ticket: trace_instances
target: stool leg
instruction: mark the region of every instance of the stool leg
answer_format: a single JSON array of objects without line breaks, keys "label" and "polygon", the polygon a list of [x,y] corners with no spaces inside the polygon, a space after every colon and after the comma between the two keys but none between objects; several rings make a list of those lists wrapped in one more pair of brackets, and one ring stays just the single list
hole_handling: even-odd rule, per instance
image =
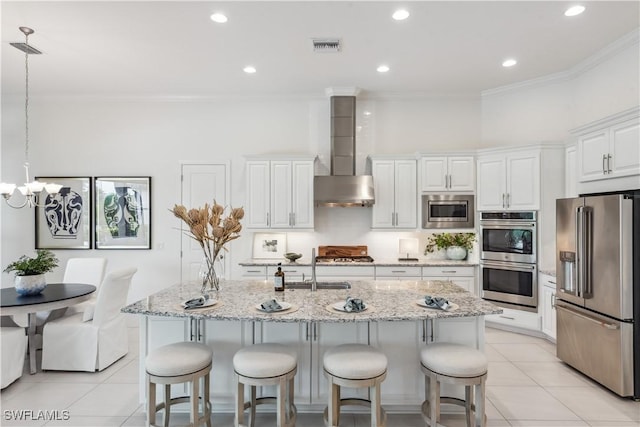
[{"label": "stool leg", "polygon": [[286,385],[287,381],[282,376],[277,387],[276,401],[277,403],[277,427],[285,427],[286,423],[285,403],[286,393]]},{"label": "stool leg", "polygon": [[[204,378],[204,389],[203,412],[207,415],[207,409],[210,404],[210,373],[207,373]],[[211,427],[212,423],[211,422],[211,415],[209,412],[208,418],[207,416],[206,423],[207,427]]]},{"label": "stool leg", "polygon": [[430,403],[430,413],[431,427],[436,427],[440,417],[440,409],[439,392],[440,387],[435,374],[431,373],[430,376],[430,395],[429,399]]},{"label": "stool leg", "polygon": [[292,377],[288,382],[288,387],[287,402],[286,406],[287,410],[287,418],[288,422],[292,420],[293,415],[294,397],[294,380]]},{"label": "stool leg", "polygon": [[191,383],[191,394],[190,398],[191,408],[190,421],[194,427],[199,425],[198,421],[199,415],[199,379],[194,379]]},{"label": "stool leg", "polygon": [[241,427],[244,423],[244,385],[238,377],[236,395],[235,423],[234,424],[235,427]]},{"label": "stool leg", "polygon": [[147,375],[147,420],[149,425],[155,425],[156,421],[156,384],[151,381]]},{"label": "stool leg", "polygon": [[255,427],[256,409],[256,393],[257,387],[255,386],[250,386],[250,399],[249,426],[251,427]]},{"label": "stool leg", "polygon": [[335,395],[338,389],[338,388],[333,382],[333,378],[328,376],[328,388],[329,394],[327,412],[327,423],[329,427],[333,427],[337,425],[336,419],[336,415],[337,411],[335,405]]},{"label": "stool leg", "polygon": [[164,388],[164,424],[163,422],[164,427],[169,427],[170,411],[171,389],[171,384],[166,384]]},{"label": "stool leg", "polygon": [[486,427],[485,419],[486,421],[485,412],[485,389],[486,375],[481,378],[480,384],[474,385],[476,393],[475,400],[475,426]]},{"label": "stool leg", "polygon": [[382,421],[380,412],[380,383],[377,383],[376,385],[370,388],[371,392],[371,427],[377,427],[381,426]]},{"label": "stool leg", "polygon": [[466,423],[467,427],[472,427],[472,413],[473,391],[473,385],[465,385],[465,409]]}]

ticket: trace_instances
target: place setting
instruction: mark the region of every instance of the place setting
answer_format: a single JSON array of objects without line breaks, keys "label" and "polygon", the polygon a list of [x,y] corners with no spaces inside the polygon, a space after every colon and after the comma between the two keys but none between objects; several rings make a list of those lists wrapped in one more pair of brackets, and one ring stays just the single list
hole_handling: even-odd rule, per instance
[{"label": "place setting", "polygon": [[345,314],[354,313],[368,312],[372,311],[372,307],[363,302],[363,300],[359,298],[355,298],[348,296],[346,300],[340,301],[327,305],[326,308],[329,312],[335,313],[337,312]]},{"label": "place setting", "polygon": [[451,311],[456,310],[460,307],[458,305],[449,301],[445,298],[441,297],[434,297],[430,295],[426,295],[421,299],[416,300],[416,304],[422,307],[427,309],[431,309],[443,311]]},{"label": "place setting", "polygon": [[275,298],[273,298],[257,304],[254,307],[255,310],[260,313],[275,314],[286,314],[294,312],[300,308],[296,305],[285,301],[279,301]]},{"label": "place setting", "polygon": [[185,310],[190,311],[202,309],[211,308],[215,306],[216,308],[222,305],[221,301],[210,297],[207,295],[202,295],[198,297],[183,301],[179,306]]}]

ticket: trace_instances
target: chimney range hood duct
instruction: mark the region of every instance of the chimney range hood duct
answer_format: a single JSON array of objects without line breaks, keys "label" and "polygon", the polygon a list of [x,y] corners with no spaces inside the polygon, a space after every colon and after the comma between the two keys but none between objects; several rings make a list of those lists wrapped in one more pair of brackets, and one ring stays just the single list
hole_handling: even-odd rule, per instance
[{"label": "chimney range hood duct", "polygon": [[374,194],[373,177],[369,175],[355,176],[355,163],[356,159],[355,142],[355,110],[356,100],[355,96],[331,96],[330,100],[331,108],[331,176],[314,176],[314,197],[316,206],[334,206],[347,207],[358,206],[369,207],[374,204]]}]

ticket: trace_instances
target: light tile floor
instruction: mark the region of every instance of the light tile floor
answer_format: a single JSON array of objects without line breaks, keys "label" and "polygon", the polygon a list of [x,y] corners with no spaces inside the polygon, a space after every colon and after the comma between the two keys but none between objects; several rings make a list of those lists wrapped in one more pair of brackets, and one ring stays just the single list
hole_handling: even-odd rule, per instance
[{"label": "light tile floor", "polygon": [[[640,403],[620,398],[562,363],[555,356],[555,345],[539,338],[486,328],[486,353],[490,363],[487,385],[487,414],[489,426],[548,427],[640,427]],[[0,393],[1,418],[0,426],[145,426],[145,417],[142,406],[138,402],[138,328],[130,328],[130,351],[128,355],[101,373],[39,372],[35,375],[26,375]],[[8,411],[32,409],[68,410],[70,419],[56,421],[16,421],[8,419]],[[387,427],[416,427],[426,425],[419,415],[389,414]],[[342,427],[364,427],[369,425],[369,416],[345,414],[340,422]],[[321,414],[299,414],[297,427],[323,427]],[[450,427],[465,426],[463,416],[443,414],[441,424]],[[213,426],[232,426],[233,418],[232,414],[214,414]],[[275,416],[266,414],[259,416],[256,424],[262,426],[275,426]],[[186,424],[189,420],[180,413],[171,419],[172,424]]]}]

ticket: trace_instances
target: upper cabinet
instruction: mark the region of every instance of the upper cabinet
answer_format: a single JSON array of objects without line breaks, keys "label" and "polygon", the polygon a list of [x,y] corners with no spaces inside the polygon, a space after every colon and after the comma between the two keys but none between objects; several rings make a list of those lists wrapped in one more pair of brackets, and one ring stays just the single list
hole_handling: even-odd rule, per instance
[{"label": "upper cabinet", "polygon": [[522,151],[505,152],[497,154],[479,155],[477,163],[477,180],[478,184],[477,205],[477,210],[538,210],[540,206],[540,150],[526,150]]},{"label": "upper cabinet", "polygon": [[245,222],[247,228],[307,229],[314,227],[314,202],[313,198],[314,156],[297,156],[293,158],[285,157],[278,159],[268,159],[250,158],[246,164],[246,191]]},{"label": "upper cabinet", "polygon": [[372,209],[372,228],[417,228],[417,163],[415,159],[382,158],[371,157],[372,174],[374,181],[375,203]]},{"label": "upper cabinet", "polygon": [[635,107],[590,123],[570,131],[577,145],[576,161],[577,193],[586,193],[614,191],[637,188],[640,174],[640,107]]},{"label": "upper cabinet", "polygon": [[420,160],[421,177],[420,188],[421,192],[471,192],[475,191],[475,164],[473,156],[423,156]]}]

